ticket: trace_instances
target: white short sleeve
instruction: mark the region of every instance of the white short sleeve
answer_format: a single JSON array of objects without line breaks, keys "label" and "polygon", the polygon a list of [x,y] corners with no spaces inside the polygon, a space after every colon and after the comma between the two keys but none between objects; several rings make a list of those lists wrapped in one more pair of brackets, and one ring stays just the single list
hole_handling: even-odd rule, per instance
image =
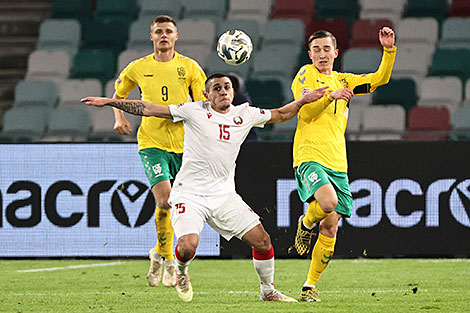
[{"label": "white short sleeve", "polygon": [[201,101],[193,102],[188,102],[175,105],[169,105],[170,111],[171,116],[172,114],[172,119],[174,123],[188,119],[188,117],[190,117],[192,112],[199,103],[199,102],[203,102],[202,99]]},{"label": "white short sleeve", "polygon": [[249,107],[249,110],[253,120],[253,126],[256,127],[264,127],[265,123],[271,119],[271,111],[267,109],[264,109],[256,107]]}]

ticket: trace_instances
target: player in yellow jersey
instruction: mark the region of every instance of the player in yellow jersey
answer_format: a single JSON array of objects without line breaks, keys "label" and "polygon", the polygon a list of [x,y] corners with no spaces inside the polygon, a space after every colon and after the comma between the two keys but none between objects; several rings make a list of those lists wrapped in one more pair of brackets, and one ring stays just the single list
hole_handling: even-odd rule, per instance
[{"label": "player in yellow jersey", "polygon": [[[151,263],[147,278],[150,286],[158,286],[162,278],[163,267],[163,286],[175,286],[176,280],[176,265],[173,253],[173,240],[174,232],[171,223],[168,200],[171,189],[171,182],[175,177],[180,168],[182,160],[184,131],[182,123],[174,123],[170,120],[156,117],[142,117],[142,121],[138,131],[137,137],[139,153],[152,189],[156,204],[155,220],[157,232],[157,245],[148,252]],[[175,51],[175,43],[179,37],[175,20],[171,16],[162,15],[156,17],[151,24],[150,39],[153,43],[153,53],[132,62],[122,71],[115,83],[115,92],[113,98],[118,99],[126,98],[137,85],[140,89],[142,100],[157,104],[167,105],[174,103],[183,103],[191,100],[196,101],[204,99],[203,91],[206,75],[197,62]],[[126,119],[122,111],[114,108],[115,120],[114,130],[119,134],[129,134],[131,130],[130,124]]]},{"label": "player in yellow jersey", "polygon": [[305,106],[298,112],[298,123],[294,139],[293,152],[293,163],[298,192],[301,200],[309,203],[307,213],[299,218],[294,245],[298,253],[302,255],[309,252],[314,225],[319,222],[319,234],[312,253],[312,258],[306,281],[300,294],[300,300],[312,302],[321,301],[315,286],[320,276],[330,261],[334,251],[339,220],[342,216],[350,217],[352,210],[352,197],[348,183],[345,133],[349,111],[349,100],[356,95],[372,92],[377,87],[388,83],[390,79],[396,52],[394,31],[385,26],[379,32],[379,40],[383,47],[383,57],[378,70],[374,73],[358,75],[333,71],[333,63],[339,52],[336,46],[336,38],[328,31],[318,31],[312,34],[308,41],[308,52],[313,64],[305,65],[299,70],[292,83],[292,91],[296,100],[303,94],[323,86],[328,86],[332,90],[316,102],[320,105],[312,106]]}]

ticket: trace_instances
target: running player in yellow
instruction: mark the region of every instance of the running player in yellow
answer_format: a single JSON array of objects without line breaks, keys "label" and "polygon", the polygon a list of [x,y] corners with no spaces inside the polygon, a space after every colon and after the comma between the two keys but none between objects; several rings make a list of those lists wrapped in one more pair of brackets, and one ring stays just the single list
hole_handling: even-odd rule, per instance
[{"label": "running player in yellow", "polygon": [[307,277],[300,294],[300,301],[316,302],[320,300],[315,286],[320,276],[330,261],[334,251],[339,220],[342,216],[350,217],[352,210],[352,196],[349,188],[345,139],[344,135],[346,128],[349,110],[349,101],[353,96],[374,91],[377,87],[388,83],[390,79],[396,52],[394,31],[386,26],[379,31],[379,40],[383,47],[383,57],[378,70],[374,73],[359,75],[348,73],[340,73],[333,71],[333,63],[338,54],[335,37],[328,31],[318,31],[312,34],[308,41],[309,55],[313,64],[305,65],[299,70],[292,83],[292,91],[296,100],[304,93],[327,85],[332,91],[316,101],[319,105],[302,107],[298,114],[298,123],[294,139],[293,152],[293,163],[298,192],[301,200],[309,203],[307,213],[299,218],[298,226],[294,245],[298,253],[302,255],[309,252],[314,224],[319,223],[319,235],[313,250],[311,262]]},{"label": "running player in yellow", "polygon": [[[175,177],[181,166],[183,149],[184,128],[182,123],[174,123],[170,120],[156,117],[142,117],[142,121],[138,131],[137,137],[139,153],[152,189],[156,204],[155,220],[157,232],[157,245],[148,252],[151,263],[147,278],[150,286],[158,286],[162,278],[162,266],[163,268],[163,286],[176,286],[176,265],[173,253],[173,240],[174,232],[171,223],[168,200],[171,189],[171,182]],[[137,85],[140,89],[142,100],[158,104],[167,105],[173,103],[183,103],[191,100],[196,101],[204,99],[203,91],[206,75],[197,62],[175,51],[175,43],[178,38],[177,26],[175,20],[169,16],[162,15],[155,18],[151,24],[150,40],[153,42],[154,52],[130,63],[121,73],[115,84],[114,99],[124,99]],[[119,134],[129,134],[131,130],[130,124],[126,119],[122,111],[113,108],[115,116],[114,130]]]}]

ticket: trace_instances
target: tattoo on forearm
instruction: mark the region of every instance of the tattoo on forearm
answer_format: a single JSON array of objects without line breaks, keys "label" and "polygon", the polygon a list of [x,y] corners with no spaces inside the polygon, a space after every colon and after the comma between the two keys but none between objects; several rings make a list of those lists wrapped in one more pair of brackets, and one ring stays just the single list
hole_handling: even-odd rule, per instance
[{"label": "tattoo on forearm", "polygon": [[114,102],[109,102],[106,104],[117,108],[134,115],[144,115],[145,104],[144,103],[140,101],[136,102],[120,101],[112,101]]}]

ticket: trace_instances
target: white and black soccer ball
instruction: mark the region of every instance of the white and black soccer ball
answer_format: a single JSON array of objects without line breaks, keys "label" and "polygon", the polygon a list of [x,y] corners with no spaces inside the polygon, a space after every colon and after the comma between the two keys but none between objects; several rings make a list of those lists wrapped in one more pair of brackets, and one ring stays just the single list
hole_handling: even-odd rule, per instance
[{"label": "white and black soccer ball", "polygon": [[219,37],[217,45],[217,51],[218,55],[222,60],[228,64],[233,65],[239,65],[245,62],[250,58],[253,47],[251,39],[247,34],[240,30],[228,30]]}]

